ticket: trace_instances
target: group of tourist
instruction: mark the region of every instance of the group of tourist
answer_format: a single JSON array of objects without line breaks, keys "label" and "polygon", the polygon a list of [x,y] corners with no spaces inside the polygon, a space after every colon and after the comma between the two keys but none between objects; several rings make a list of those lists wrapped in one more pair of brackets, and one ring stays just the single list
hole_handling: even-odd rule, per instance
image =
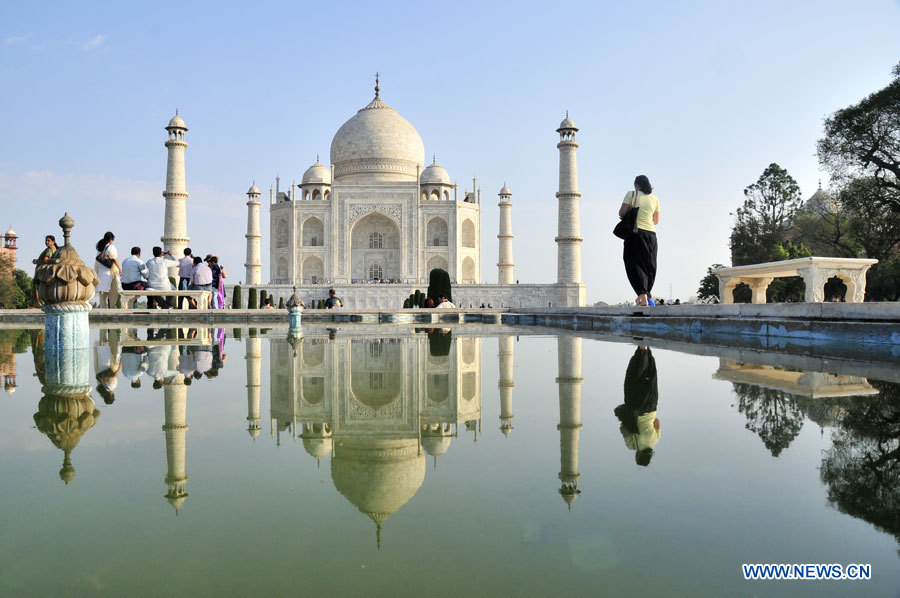
[{"label": "group of tourist", "polygon": [[[197,345],[171,345],[154,341],[197,339],[198,329],[190,329],[186,333],[179,329],[147,329],[147,345],[134,344],[138,340],[136,330],[124,330],[124,339],[120,338],[121,331],[101,329],[98,343],[94,348],[94,356],[97,385],[96,390],[106,404],[113,404],[120,375],[130,382],[131,388],[141,388],[141,376],[146,375],[152,379],[154,388],[158,389],[180,376],[186,386],[196,379],[216,377],[227,358],[225,351],[225,330],[220,328],[209,331],[211,335],[200,340]],[[172,354],[177,353],[177,369],[172,369]]]},{"label": "group of tourist", "polygon": [[[115,244],[115,234],[108,232],[96,244],[97,255],[95,259],[96,271],[100,282],[96,289],[99,296],[99,308],[117,308],[120,283],[122,290],[139,291],[205,290],[211,292],[209,308],[220,309],[225,307],[224,280],[227,276],[225,269],[218,263],[218,257],[210,254],[203,258],[193,255],[190,248],[185,249],[180,260],[157,245],[152,248],[153,257],[145,261],[141,259],[142,251],[138,246],[132,247],[129,256],[120,262]],[[191,307],[197,308],[196,299],[180,297],[176,303],[164,294],[154,295],[148,293],[147,308],[154,309],[181,307],[184,300],[189,300]],[[177,264],[179,280],[176,286],[168,276],[169,269]],[[51,247],[52,236],[47,236],[47,250],[38,257],[39,261]]]}]

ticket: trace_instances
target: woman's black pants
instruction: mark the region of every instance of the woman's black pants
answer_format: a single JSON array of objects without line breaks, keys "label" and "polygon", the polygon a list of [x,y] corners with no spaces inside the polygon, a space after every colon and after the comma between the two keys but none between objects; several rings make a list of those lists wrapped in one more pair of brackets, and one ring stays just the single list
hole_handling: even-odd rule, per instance
[{"label": "woman's black pants", "polygon": [[656,233],[642,229],[638,229],[638,233],[630,237],[624,241],[623,258],[628,279],[636,295],[650,294],[655,281],[657,266],[657,240]]}]

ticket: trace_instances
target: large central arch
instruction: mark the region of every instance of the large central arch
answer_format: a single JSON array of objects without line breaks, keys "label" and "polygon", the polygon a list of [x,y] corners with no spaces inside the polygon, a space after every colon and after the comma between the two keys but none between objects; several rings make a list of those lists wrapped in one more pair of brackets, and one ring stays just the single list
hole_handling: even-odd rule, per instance
[{"label": "large central arch", "polygon": [[368,280],[371,272],[381,272],[380,278],[389,279],[402,279],[402,267],[403,261],[400,228],[395,221],[378,212],[373,212],[356,221],[351,232],[350,278],[357,281]]}]

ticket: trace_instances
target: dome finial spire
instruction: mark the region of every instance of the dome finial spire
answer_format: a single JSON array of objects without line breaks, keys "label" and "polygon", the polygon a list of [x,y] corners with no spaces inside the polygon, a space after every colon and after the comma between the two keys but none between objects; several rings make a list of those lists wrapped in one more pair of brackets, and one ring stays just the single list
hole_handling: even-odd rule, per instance
[{"label": "dome finial spire", "polygon": [[433,164],[436,164],[436,154],[433,154]]},{"label": "dome finial spire", "polygon": [[376,72],[375,76],[376,80],[375,91],[375,96],[376,98],[380,97],[380,89],[379,82],[380,76],[378,72]]}]

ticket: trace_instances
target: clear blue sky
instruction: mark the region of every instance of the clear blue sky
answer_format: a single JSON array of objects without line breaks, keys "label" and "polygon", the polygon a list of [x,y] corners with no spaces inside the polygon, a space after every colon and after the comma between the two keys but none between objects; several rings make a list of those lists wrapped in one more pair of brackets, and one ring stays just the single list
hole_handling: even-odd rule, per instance
[{"label": "clear blue sky", "polygon": [[[781,163],[798,181],[805,196],[813,194],[820,176],[814,149],[826,115],[889,83],[891,67],[900,60],[900,1],[837,2],[445,3],[161,3],[4,3],[0,9],[0,81],[4,142],[0,151],[0,192],[5,220],[21,235],[19,267],[26,267],[65,210],[76,218],[76,247],[90,261],[90,245],[108,229],[116,232],[119,249],[157,244],[162,233],[166,155],[164,127],[177,106],[187,125],[188,232],[197,251],[220,254],[234,282],[243,277],[246,190],[253,181],[266,190],[278,172],[287,186],[328,149],[338,127],[371,99],[374,71],[382,72],[382,96],[419,130],[426,147],[464,188],[476,173],[484,192],[482,273],[486,282],[497,281],[497,192],[505,180],[513,190],[516,277],[522,281],[555,282],[557,156],[555,131],[567,108],[578,127],[584,271],[589,301],[616,302],[633,298],[621,265],[620,244],[611,234],[619,203],[637,173],[648,174],[661,201],[659,274],[655,294],[689,297],[710,263],[729,263],[728,233],[744,187],[755,181],[769,162]],[[263,213],[264,261],[267,255],[268,213]]]}]

